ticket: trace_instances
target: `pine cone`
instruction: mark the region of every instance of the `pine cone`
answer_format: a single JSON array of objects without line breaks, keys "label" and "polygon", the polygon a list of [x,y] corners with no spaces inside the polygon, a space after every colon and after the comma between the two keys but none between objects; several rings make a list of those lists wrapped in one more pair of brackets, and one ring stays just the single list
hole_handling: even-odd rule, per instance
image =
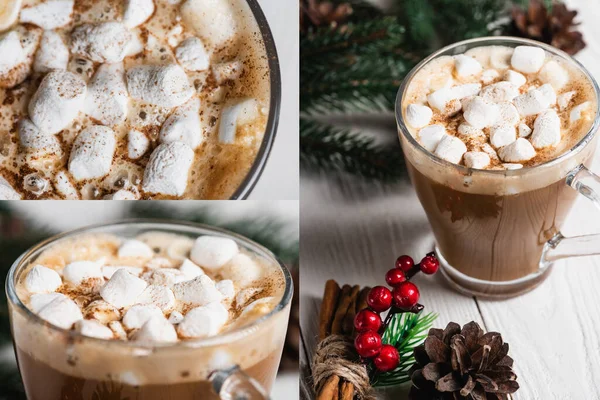
[{"label": "pine cone", "polygon": [[572,55],[576,54],[586,46],[581,33],[573,28],[579,24],[574,21],[578,11],[570,10],[562,3],[555,2],[552,7],[552,12],[549,14],[547,9],[541,0],[530,0],[527,10],[515,6],[512,12],[513,26],[515,35],[540,41],[550,44]]},{"label": "pine cone", "polygon": [[300,0],[300,24],[301,30],[306,30],[308,25],[319,26],[328,24],[329,25],[336,25],[345,22],[347,19],[353,12],[352,6],[347,3],[336,5],[329,1],[311,0]]},{"label": "pine cone", "polygon": [[415,363],[411,372],[412,385],[409,400],[456,400],[460,399],[479,400],[508,400],[508,394],[516,392],[519,387],[516,376],[512,369],[513,361],[507,354],[509,347],[508,343],[504,343],[500,333],[494,332],[485,333],[476,322],[470,322],[461,329],[460,325],[450,322],[445,329],[431,329],[423,345],[414,348]]}]

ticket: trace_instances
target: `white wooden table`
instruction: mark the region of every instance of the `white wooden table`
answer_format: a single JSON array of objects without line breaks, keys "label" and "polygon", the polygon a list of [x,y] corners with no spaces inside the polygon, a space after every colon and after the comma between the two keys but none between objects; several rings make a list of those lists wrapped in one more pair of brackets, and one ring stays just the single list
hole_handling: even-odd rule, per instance
[{"label": "white wooden table", "polygon": [[[463,324],[475,319],[486,330],[498,331],[509,344],[521,388],[514,398],[529,400],[600,400],[600,335],[600,257],[573,259],[557,263],[548,280],[535,290],[520,297],[504,301],[489,301],[461,295],[451,290],[440,276],[419,276],[415,278],[421,292],[421,302],[427,310],[440,314],[434,326],[443,328],[449,320]],[[301,328],[304,350],[301,357],[305,369],[314,351],[318,329],[318,314],[325,281],[332,278],[343,284],[377,285],[384,283],[384,274],[393,264],[396,256],[407,253],[419,258],[433,248],[433,238],[424,213],[410,184],[406,182],[391,186],[364,183],[351,179],[334,180],[325,177],[305,176],[301,179],[302,190],[301,211]],[[600,80],[600,1],[568,0],[568,5],[579,10],[587,47],[577,58]],[[563,230],[566,235],[600,232],[600,214],[587,199],[579,198]],[[382,393],[381,398],[405,399],[407,387]],[[592,168],[600,174],[600,155],[597,156]]]}]

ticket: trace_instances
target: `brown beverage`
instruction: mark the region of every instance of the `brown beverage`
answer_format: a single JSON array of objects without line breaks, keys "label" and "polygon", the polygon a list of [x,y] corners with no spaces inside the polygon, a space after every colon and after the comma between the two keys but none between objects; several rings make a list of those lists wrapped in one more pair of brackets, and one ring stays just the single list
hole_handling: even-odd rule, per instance
[{"label": "brown beverage", "polygon": [[[513,56],[517,45],[532,46],[517,40],[499,38],[459,45],[432,58],[411,76],[401,90],[400,137],[411,179],[432,227],[445,275],[459,290],[496,297],[514,295],[530,289],[543,280],[548,270],[541,260],[545,245],[559,232],[577,193],[566,184],[566,177],[576,166],[590,163],[595,147],[595,140],[583,141],[596,118],[597,102],[594,85],[588,75],[570,59],[546,47],[537,66],[525,65]],[[531,67],[538,72],[518,71]]]}]

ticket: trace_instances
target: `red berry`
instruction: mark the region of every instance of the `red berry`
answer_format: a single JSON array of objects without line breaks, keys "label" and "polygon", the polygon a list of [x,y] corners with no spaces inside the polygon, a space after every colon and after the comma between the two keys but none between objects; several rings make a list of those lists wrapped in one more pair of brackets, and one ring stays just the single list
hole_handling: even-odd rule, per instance
[{"label": "red berry", "polygon": [[389,289],[383,286],[374,286],[370,291],[367,298],[367,303],[371,309],[377,312],[383,312],[387,310],[391,307],[392,301],[392,295]]},{"label": "red berry", "polygon": [[386,274],[385,278],[388,285],[394,287],[398,286],[402,282],[406,281],[406,277],[404,271],[398,268],[394,268],[389,270]]},{"label": "red berry", "polygon": [[383,372],[387,372],[395,369],[399,364],[400,358],[397,350],[394,346],[386,344],[382,346],[380,351],[378,355],[373,359],[375,366],[379,371]]},{"label": "red berry", "polygon": [[439,267],[439,262],[437,258],[433,255],[427,255],[421,260],[420,264],[420,268],[423,273],[428,274],[432,274],[436,273]]},{"label": "red berry", "polygon": [[402,256],[398,257],[395,263],[395,267],[400,269],[405,272],[409,270],[414,266],[414,262],[412,258],[410,256],[406,255],[400,255]]},{"label": "red berry", "polygon": [[416,285],[409,281],[406,281],[399,285],[398,287],[394,288],[392,294],[395,306],[402,309],[409,309],[415,305],[418,301],[420,296],[419,291]]},{"label": "red berry", "polygon": [[361,357],[366,358],[370,358],[376,356],[380,352],[382,345],[381,339],[380,335],[375,332],[365,332],[360,334],[356,337],[354,342],[355,348],[357,352]]},{"label": "red berry", "polygon": [[354,326],[357,331],[360,332],[372,331],[376,332],[381,328],[382,323],[380,315],[368,309],[364,309],[359,312],[355,317],[354,322]]}]

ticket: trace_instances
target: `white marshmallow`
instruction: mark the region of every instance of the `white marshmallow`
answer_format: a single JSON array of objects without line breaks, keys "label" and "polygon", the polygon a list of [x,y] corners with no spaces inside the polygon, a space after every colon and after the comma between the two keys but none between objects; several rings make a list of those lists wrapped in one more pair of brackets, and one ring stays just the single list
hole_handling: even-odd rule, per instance
[{"label": "white marshmallow", "polygon": [[105,279],[109,279],[113,276],[116,271],[120,269],[124,269],[125,270],[133,275],[138,276],[143,272],[143,268],[139,267],[123,266],[103,266],[102,269],[102,273]]},{"label": "white marshmallow", "polygon": [[200,37],[214,47],[222,47],[235,39],[235,36],[238,31],[238,19],[236,11],[232,3],[219,0],[186,0],[181,6],[180,13],[185,23],[197,32]]},{"label": "white marshmallow", "polygon": [[102,323],[106,323],[117,320],[121,320],[121,314],[119,310],[114,306],[102,300],[95,300],[85,307],[83,313],[86,318],[92,318],[101,322]]},{"label": "white marshmallow", "polygon": [[168,320],[171,324],[175,325],[181,323],[184,319],[184,315],[177,311],[173,311],[170,315]]},{"label": "white marshmallow", "polygon": [[71,38],[71,51],[94,62],[111,64],[121,62],[126,57],[131,45],[133,37],[125,25],[119,22],[105,22],[94,24],[85,24],[78,26],[72,31]]},{"label": "white marshmallow", "polygon": [[431,125],[424,128],[419,131],[419,141],[424,148],[431,152],[433,152],[443,137],[447,134],[444,126],[435,124],[437,125]]},{"label": "white marshmallow", "polygon": [[169,311],[174,308],[176,303],[174,295],[172,291],[167,287],[160,285],[149,285],[141,295],[136,300],[138,304],[149,304],[154,305],[158,307],[163,311]]},{"label": "white marshmallow", "polygon": [[143,133],[135,129],[131,129],[128,134],[128,155],[130,159],[136,160],[142,157],[147,151],[150,145],[150,141],[147,136]]},{"label": "white marshmallow", "polygon": [[448,112],[447,108],[449,103],[453,100],[459,100],[468,97],[478,95],[481,90],[481,84],[464,84],[448,88],[442,88],[428,95],[427,100],[430,106],[445,114]]},{"label": "white marshmallow", "polygon": [[572,109],[570,113],[570,122],[572,123],[577,121],[582,118],[582,114],[586,109],[590,107],[591,103],[588,101],[586,101],[572,108]]},{"label": "white marshmallow", "polygon": [[70,200],[79,200],[79,194],[77,190],[71,181],[69,177],[65,171],[59,171],[55,176],[55,186],[58,193],[62,195],[65,199]]},{"label": "white marshmallow", "polygon": [[81,285],[85,281],[89,279],[103,279],[102,266],[98,262],[90,261],[76,261],[68,264],[62,271],[63,277],[67,282],[76,285]]},{"label": "white marshmallow", "polygon": [[121,258],[129,257],[150,258],[154,257],[154,252],[152,248],[144,242],[134,239],[129,239],[124,242],[120,245],[118,252],[118,257]]},{"label": "white marshmallow", "polygon": [[158,316],[163,317],[163,313],[160,308],[155,305],[151,304],[137,304],[129,308],[125,314],[123,318],[122,322],[125,327],[129,329],[138,329],[142,327],[150,318]]},{"label": "white marshmallow", "polygon": [[513,53],[513,49],[501,46],[493,46],[490,56],[490,65],[494,68],[502,70],[510,68],[510,63]]},{"label": "white marshmallow", "polygon": [[35,57],[34,68],[35,71],[41,73],[45,73],[55,69],[66,70],[69,60],[70,53],[68,48],[63,41],[60,35],[53,31],[44,31],[43,35],[40,42],[40,45]]},{"label": "white marshmallow", "polygon": [[479,94],[481,90],[482,85],[478,83],[470,83],[468,84],[464,84],[455,86],[451,88],[450,87],[452,98],[460,100],[466,97],[475,96]]},{"label": "white marshmallow", "polygon": [[188,338],[205,337],[215,335],[220,332],[221,328],[225,325],[229,317],[227,309],[220,303],[215,302],[190,310],[185,316],[184,320],[177,326],[177,332],[183,337]]},{"label": "white marshmallow", "polygon": [[80,320],[75,323],[75,331],[80,333],[80,334],[88,337],[92,337],[100,339],[112,339],[114,336],[113,331],[101,323],[97,321],[93,320]]},{"label": "white marshmallow", "polygon": [[482,89],[479,96],[485,101],[495,103],[509,102],[519,95],[519,91],[518,87],[509,82],[504,81],[493,84],[487,86]]},{"label": "white marshmallow", "polygon": [[57,297],[39,310],[38,315],[41,318],[54,325],[64,329],[70,329],[76,321],[83,320],[83,316],[79,308],[75,302],[65,296],[62,297]]},{"label": "white marshmallow", "polygon": [[142,275],[142,279],[146,281],[151,284],[160,285],[171,287],[176,283],[183,282],[188,280],[184,274],[180,271],[176,269],[172,268],[161,268],[156,270],[147,272]]},{"label": "white marshmallow", "polygon": [[534,89],[517,97],[512,101],[521,116],[528,116],[537,114],[549,108],[552,100],[551,94],[545,90],[543,92],[539,89]]},{"label": "white marshmallow", "polygon": [[28,107],[30,119],[43,133],[54,134],[59,132],[68,126],[77,116],[83,107],[87,89],[85,81],[77,75],[67,71],[57,70],[50,72],[45,76],[31,100]]},{"label": "white marshmallow", "polygon": [[120,340],[127,340],[127,334],[121,322],[119,321],[112,321],[108,323],[109,330],[110,328],[112,332],[113,332],[115,337]]},{"label": "white marshmallow", "polygon": [[576,91],[569,91],[557,96],[557,103],[561,111],[568,107],[569,104],[576,94]]},{"label": "white marshmallow", "polygon": [[519,138],[510,144],[501,148],[499,151],[500,158],[504,161],[517,163],[527,161],[531,159],[536,156],[536,151],[528,140],[523,138]]},{"label": "white marshmallow", "polygon": [[146,265],[147,268],[154,269],[164,268],[173,269],[173,261],[165,257],[154,257],[154,258],[148,261]]},{"label": "white marshmallow", "polygon": [[202,41],[196,37],[191,37],[180,43],[175,52],[178,61],[187,71],[202,71],[208,69],[209,65],[209,56]]},{"label": "white marshmallow", "polygon": [[3,7],[2,12],[0,15],[0,32],[4,31],[13,26],[18,19],[20,11],[22,4],[22,0],[15,0],[11,1],[5,1]]},{"label": "white marshmallow", "polygon": [[194,159],[194,151],[187,144],[180,142],[173,142],[159,145],[153,152],[147,165],[144,174],[142,189],[149,193],[157,193],[176,196],[183,195],[187,187],[188,174]]},{"label": "white marshmallow", "polygon": [[409,104],[406,109],[406,121],[408,125],[414,128],[422,128],[428,125],[433,115],[433,111],[429,107],[417,104]]},{"label": "white marshmallow", "polygon": [[459,139],[453,136],[444,136],[441,140],[436,149],[434,154],[441,158],[445,160],[456,164],[460,163],[464,153],[467,151],[466,145]]},{"label": "white marshmallow", "polygon": [[520,116],[515,106],[511,103],[502,103],[498,104],[500,116],[497,123],[501,124],[512,125],[516,125],[520,120]]},{"label": "white marshmallow", "polygon": [[483,152],[466,152],[463,157],[464,157],[464,162],[466,167],[477,169],[483,169],[490,164],[490,157],[487,153]]},{"label": "white marshmallow", "polygon": [[39,294],[34,294],[30,297],[29,302],[29,307],[33,313],[38,314],[40,310],[49,304],[53,301],[57,299],[70,299],[62,293],[41,293]]},{"label": "white marshmallow", "polygon": [[222,280],[216,283],[216,288],[220,291],[223,296],[224,301],[232,301],[235,295],[235,289],[233,281],[229,280]]},{"label": "white marshmallow", "polygon": [[538,75],[539,79],[543,82],[551,85],[554,89],[554,90],[558,91],[568,83],[570,78],[568,73],[557,61],[551,60],[544,65],[540,71]]},{"label": "white marshmallow", "polygon": [[541,86],[540,86],[537,90],[541,92],[547,100],[548,101],[550,105],[552,105],[556,104],[557,98],[556,93],[551,84],[545,84]]},{"label": "white marshmallow", "polygon": [[18,193],[4,177],[0,175],[0,200],[20,200],[22,196]]},{"label": "white marshmallow", "polygon": [[235,142],[236,135],[238,127],[251,122],[258,117],[258,105],[255,99],[245,99],[237,101],[225,107],[222,112],[219,121],[219,142],[230,144]]},{"label": "white marshmallow", "polygon": [[217,84],[221,85],[229,81],[237,80],[241,75],[244,69],[244,66],[242,62],[238,60],[237,60],[215,64],[211,67],[212,73],[215,78]]},{"label": "white marshmallow", "polygon": [[500,116],[499,107],[495,104],[489,104],[480,97],[476,97],[468,103],[463,115],[468,124],[476,128],[483,128],[491,126],[496,123]]},{"label": "white marshmallow", "polygon": [[482,70],[482,66],[477,60],[472,57],[467,56],[463,54],[459,54],[461,55],[454,56],[455,64],[455,68],[456,74],[460,77],[467,77],[479,74]]},{"label": "white marshmallow", "polygon": [[104,64],[100,66],[93,77],[88,84],[88,92],[85,102],[84,112],[91,117],[99,121],[102,125],[111,126],[119,124],[125,121],[128,111],[129,100],[126,83],[125,83],[123,62],[122,63]]},{"label": "white marshmallow", "polygon": [[45,267],[42,265],[35,265],[28,273],[24,283],[25,289],[31,293],[46,293],[55,292],[62,284],[62,280],[59,274],[55,270]]},{"label": "white marshmallow", "polygon": [[520,123],[518,127],[518,133],[519,137],[527,137],[532,133],[532,129],[527,125],[523,123]]},{"label": "white marshmallow", "polygon": [[204,274],[190,281],[181,282],[173,285],[173,292],[176,299],[182,302],[194,305],[202,306],[214,302],[218,302],[222,300],[223,296],[216,287],[214,281]]},{"label": "white marshmallow", "polygon": [[130,29],[138,26],[144,23],[151,17],[154,12],[155,8],[153,0],[125,0],[123,20],[122,21],[125,26]]},{"label": "white marshmallow", "polygon": [[25,152],[34,153],[38,156],[42,157],[48,155],[52,155],[58,157],[62,156],[62,149],[58,140],[55,135],[42,133],[28,118],[19,121],[18,127],[20,146]]},{"label": "white marshmallow", "polygon": [[137,194],[131,191],[123,189],[121,189],[114,193],[104,196],[104,200],[137,200],[138,198]]},{"label": "white marshmallow", "polygon": [[252,298],[259,293],[263,291],[262,289],[258,288],[246,288],[239,291],[235,299],[237,308],[241,308],[242,307]]},{"label": "white marshmallow", "polygon": [[73,144],[70,156],[68,168],[73,178],[77,181],[102,177],[108,174],[111,168],[116,146],[115,134],[113,130],[104,126],[90,126],[79,133]]},{"label": "white marshmallow", "polygon": [[262,277],[262,270],[258,264],[253,259],[247,255],[242,253],[238,253],[222,268],[221,272],[222,276],[235,282],[239,287],[245,287],[249,285]]},{"label": "white marshmallow", "polygon": [[517,46],[514,50],[511,60],[512,69],[529,74],[538,72],[543,65],[545,60],[545,51],[539,47],[527,46]]},{"label": "white marshmallow", "polygon": [[179,268],[179,269],[185,276],[186,280],[191,280],[199,276],[204,275],[205,275],[204,271],[190,260],[186,258],[183,262]]},{"label": "white marshmallow", "polygon": [[15,86],[25,80],[30,71],[29,59],[28,55],[21,42],[20,35],[15,31],[11,31],[0,37],[0,52],[3,56],[0,60],[0,88],[10,88]]},{"label": "white marshmallow", "polygon": [[507,70],[504,76],[505,81],[509,82],[516,86],[518,88],[519,88],[524,85],[527,81],[526,77],[520,73],[512,70]]},{"label": "white marshmallow", "polygon": [[70,23],[72,18],[74,0],[48,0],[32,7],[23,8],[20,15],[20,23],[30,23],[38,26],[46,30],[50,30],[62,27]]},{"label": "white marshmallow", "polygon": [[191,85],[185,72],[180,66],[173,64],[164,66],[142,65],[129,69],[126,74],[129,93],[132,98],[157,106],[170,108],[179,106],[185,103],[194,95],[195,91],[192,85]]},{"label": "white marshmallow", "polygon": [[546,148],[545,147],[557,145],[561,139],[561,134],[560,130],[561,124],[560,119],[555,110],[548,110],[538,115],[534,123],[533,134],[532,132],[531,142],[536,149]]},{"label": "white marshmallow", "polygon": [[503,166],[506,170],[513,170],[522,169],[523,167],[523,165],[522,164],[514,163],[504,163]]},{"label": "white marshmallow", "polygon": [[508,145],[516,140],[516,130],[514,126],[508,125],[496,125],[490,129],[490,144],[496,148],[499,148]]},{"label": "white marshmallow", "polygon": [[174,326],[163,316],[156,316],[147,321],[135,335],[134,340],[143,342],[154,343],[158,342],[171,343],[177,342],[178,338]]},{"label": "white marshmallow", "polygon": [[120,269],[115,272],[107,283],[100,289],[100,294],[103,299],[109,303],[119,308],[130,306],[134,304],[138,296],[145,290],[148,285],[145,281],[135,276],[123,269]]},{"label": "white marshmallow", "polygon": [[162,127],[159,136],[160,143],[170,143],[178,141],[186,144],[195,150],[204,140],[203,131],[200,120],[200,100],[197,98],[193,98],[187,103],[177,108],[166,121]]},{"label": "white marshmallow", "polygon": [[490,156],[490,159],[497,160],[499,160],[499,158],[497,154],[495,149],[489,144],[488,143],[484,143],[481,147],[481,150]]},{"label": "white marshmallow", "polygon": [[489,84],[500,76],[500,74],[497,70],[493,69],[487,69],[482,72],[481,79],[482,83],[487,84]]},{"label": "white marshmallow", "polygon": [[237,244],[234,240],[228,238],[213,236],[202,236],[197,238],[191,251],[190,255],[190,259],[197,264],[202,267],[212,270],[220,268],[231,260],[239,251]]},{"label": "white marshmallow", "polygon": [[459,135],[466,138],[478,138],[485,139],[486,137],[482,129],[476,128],[473,127],[466,123],[463,123],[459,125],[458,130]]}]

